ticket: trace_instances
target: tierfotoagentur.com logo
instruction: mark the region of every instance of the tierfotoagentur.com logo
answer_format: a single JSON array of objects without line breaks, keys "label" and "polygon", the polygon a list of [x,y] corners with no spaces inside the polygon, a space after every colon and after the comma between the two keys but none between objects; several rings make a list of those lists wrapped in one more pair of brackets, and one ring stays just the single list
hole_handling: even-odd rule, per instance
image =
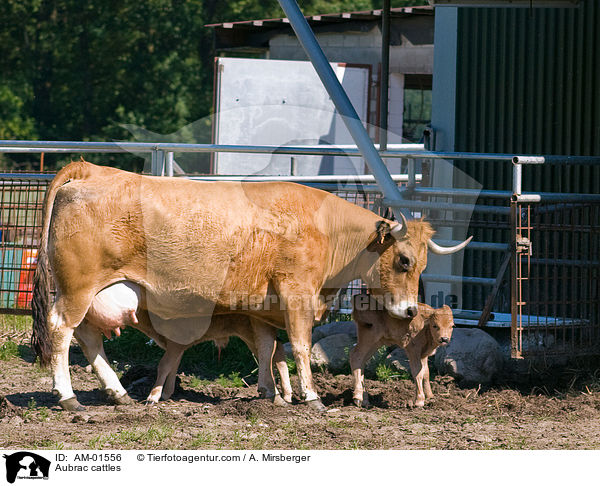
[{"label": "tierfotoagentur.com logo", "polygon": [[8,455],[4,454],[6,471],[6,478],[9,484],[14,483],[16,479],[48,479],[51,461],[37,454],[25,451],[21,451]]}]

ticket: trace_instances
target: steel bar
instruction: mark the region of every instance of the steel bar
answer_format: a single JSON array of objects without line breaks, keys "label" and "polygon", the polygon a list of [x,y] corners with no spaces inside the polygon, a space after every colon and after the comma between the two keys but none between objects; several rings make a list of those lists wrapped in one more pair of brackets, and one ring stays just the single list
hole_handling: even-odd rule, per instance
[{"label": "steel bar", "polygon": [[389,94],[389,66],[390,44],[390,0],[383,0],[381,33],[382,31],[381,60],[380,95],[380,110],[379,133],[379,141],[382,150],[387,149],[388,112]]},{"label": "steel bar", "polygon": [[165,175],[169,177],[173,177],[174,173],[174,153],[172,152],[168,152],[166,153],[165,162]]},{"label": "steel bar", "polygon": [[388,170],[381,158],[352,104],[336,76],[332,68],[318,43],[314,34],[295,0],[278,0],[286,15],[299,41],[313,65],[347,128],[374,176],[384,195],[389,199],[402,200],[402,196],[399,191],[397,186],[391,178]]},{"label": "steel bar", "polygon": [[557,164],[564,164],[569,165],[573,164],[582,165],[594,165],[600,163],[600,156],[569,156],[551,155],[539,156],[517,155],[512,160],[515,165],[524,165]]},{"label": "steel bar", "polygon": [[[186,177],[193,180],[197,180],[212,181],[216,180],[243,181],[285,181],[290,182],[313,183],[366,183],[371,184],[373,189],[378,190],[374,184],[375,182],[373,175],[365,174],[359,174],[355,175],[321,175],[299,176],[291,176],[247,175],[241,175],[237,176],[223,175],[192,176]],[[408,182],[408,175],[404,174],[391,174],[392,179],[397,182]],[[420,174],[418,178],[420,181]]]},{"label": "steel bar", "polygon": [[[138,142],[84,142],[0,140],[0,153],[38,153],[42,152],[53,153],[71,153],[75,152],[88,153],[102,152],[111,153],[149,153],[155,150],[161,150],[181,153],[196,152],[200,153],[219,152],[275,154],[302,155],[324,155],[362,157],[361,153],[356,146],[346,145],[301,146],[239,145],[232,145]],[[466,152],[447,152],[425,151],[422,144],[389,144],[387,150],[378,152],[383,158],[470,160],[481,161],[512,162],[516,160],[526,160],[529,156],[506,154]],[[567,165],[572,164],[595,164],[600,163],[600,157],[582,156],[544,156],[544,163]]]},{"label": "steel bar", "polygon": [[492,206],[465,204],[451,203],[433,202],[405,200],[400,201],[390,200],[384,197],[384,205],[392,207],[398,207],[412,209],[422,209],[442,210],[458,212],[497,214],[500,215],[506,215],[510,214],[510,208],[499,206]]},{"label": "steel bar", "polygon": [[446,275],[423,273],[420,278],[425,282],[434,282],[466,284],[473,284],[489,286],[493,286],[496,282],[496,278],[489,278],[466,276]]},{"label": "steel bar", "polygon": [[521,195],[522,191],[522,165],[517,163],[513,165],[513,196],[517,196]]}]

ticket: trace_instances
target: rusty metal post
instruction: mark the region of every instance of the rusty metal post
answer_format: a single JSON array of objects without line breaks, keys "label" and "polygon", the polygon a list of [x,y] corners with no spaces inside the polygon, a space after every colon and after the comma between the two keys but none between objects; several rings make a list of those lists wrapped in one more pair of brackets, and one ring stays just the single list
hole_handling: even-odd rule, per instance
[{"label": "rusty metal post", "polygon": [[511,282],[510,288],[511,302],[511,358],[522,358],[520,337],[521,337],[520,327],[519,298],[519,291],[520,281],[518,277],[519,255],[517,241],[518,234],[517,227],[520,218],[519,209],[519,204],[514,196],[510,202],[510,216],[511,238],[510,248],[511,256],[511,270],[510,274]]}]

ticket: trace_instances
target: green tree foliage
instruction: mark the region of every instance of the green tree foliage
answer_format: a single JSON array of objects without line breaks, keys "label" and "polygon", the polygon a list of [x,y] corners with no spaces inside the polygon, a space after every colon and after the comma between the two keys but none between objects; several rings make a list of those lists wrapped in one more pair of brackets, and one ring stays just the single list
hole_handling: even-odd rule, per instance
[{"label": "green tree foliage", "polygon": [[[0,139],[87,140],[122,140],[132,138],[122,124],[136,125],[157,133],[171,133],[209,114],[212,106],[213,71],[212,31],[206,24],[240,20],[281,17],[283,14],[276,0],[106,0],[95,2],[83,0],[1,0],[0,5]],[[381,0],[305,0],[298,3],[306,14],[362,10],[381,7]],[[423,2],[409,0],[397,0],[393,6]]]}]

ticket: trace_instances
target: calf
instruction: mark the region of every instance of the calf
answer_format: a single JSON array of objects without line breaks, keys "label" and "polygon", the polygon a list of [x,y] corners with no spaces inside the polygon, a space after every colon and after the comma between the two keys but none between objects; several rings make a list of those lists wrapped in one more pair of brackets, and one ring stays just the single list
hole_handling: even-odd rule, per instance
[{"label": "calf", "polygon": [[356,406],[368,405],[368,396],[364,388],[363,368],[368,359],[382,346],[393,344],[405,349],[416,386],[414,405],[420,407],[424,406],[425,398],[433,398],[429,378],[428,357],[433,354],[438,346],[449,344],[454,324],[451,309],[446,305],[439,309],[434,309],[424,304],[418,303],[418,313],[415,317],[402,319],[391,317],[387,311],[383,310],[372,296],[363,294],[353,296],[353,317],[356,322],[358,339],[357,345],[350,352],[350,363],[353,375],[354,387],[353,399]]},{"label": "calf", "polygon": [[[276,403],[291,402],[292,391],[284,352],[281,344],[276,341],[276,329],[256,318],[237,314],[213,316],[202,337],[186,344],[180,344],[161,333],[166,321],[139,306],[145,299],[136,287],[123,283],[117,283],[106,288],[97,294],[81,325],[75,331],[75,335],[108,395],[117,403],[129,403],[129,398],[108,362],[103,349],[101,334],[110,337],[113,331],[118,337],[121,329],[128,325],[137,328],[155,341],[166,352],[159,364],[156,382],[146,401],[150,403],[156,403],[161,399],[167,399],[173,394],[178,366],[185,350],[197,343],[213,340],[219,349],[225,346],[230,336],[238,336],[245,342],[259,360],[259,381],[258,386],[260,395],[272,399]],[[280,376],[283,394],[283,401],[275,386],[272,367],[274,361]],[[170,325],[185,325],[189,318],[170,322]]]}]

